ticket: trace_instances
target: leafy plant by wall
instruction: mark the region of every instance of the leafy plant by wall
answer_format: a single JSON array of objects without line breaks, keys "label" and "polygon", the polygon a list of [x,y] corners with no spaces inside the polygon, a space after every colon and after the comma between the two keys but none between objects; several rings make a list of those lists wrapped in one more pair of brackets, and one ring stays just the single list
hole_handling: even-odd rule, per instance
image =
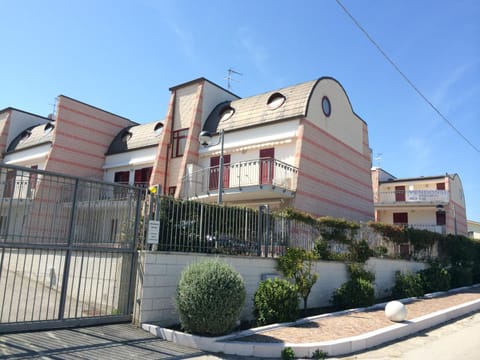
[{"label": "leafy plant by wall", "polygon": [[441,291],[448,291],[451,287],[451,276],[447,268],[438,261],[432,261],[429,267],[425,269],[418,272],[421,277],[422,286],[425,293],[431,293]]},{"label": "leafy plant by wall", "polygon": [[317,256],[313,252],[298,248],[288,248],[285,254],[278,258],[277,263],[277,269],[286,277],[294,281],[297,292],[304,302],[304,310],[307,310],[307,305],[308,297],[314,284],[315,284],[318,278],[318,274],[314,273],[312,268],[313,266],[313,261],[317,259]]},{"label": "leafy plant by wall", "polygon": [[417,273],[413,274],[412,273],[402,274],[399,270],[395,274],[395,284],[392,290],[392,296],[396,299],[406,298],[411,297],[416,297],[423,296],[424,294],[421,275]]},{"label": "leafy plant by wall", "polygon": [[243,278],[231,266],[216,259],[192,264],[184,269],[179,279],[175,301],[175,305],[179,315],[182,327],[185,331],[200,335],[217,336],[230,332],[235,326],[238,320],[246,298],[246,292]]},{"label": "leafy plant by wall", "polygon": [[257,290],[254,295],[254,315],[258,325],[263,325],[275,323],[288,322],[293,321],[297,318],[299,309],[298,304],[299,297],[296,289],[294,285],[284,279],[274,278],[276,279],[268,279],[260,282]]},{"label": "leafy plant by wall", "polygon": [[333,293],[332,302],[335,307],[339,309],[345,309],[370,306],[375,303],[375,291],[373,283],[376,276],[372,272],[365,270],[361,264],[352,263],[348,265],[348,271],[350,276],[350,280],[343,284]]}]

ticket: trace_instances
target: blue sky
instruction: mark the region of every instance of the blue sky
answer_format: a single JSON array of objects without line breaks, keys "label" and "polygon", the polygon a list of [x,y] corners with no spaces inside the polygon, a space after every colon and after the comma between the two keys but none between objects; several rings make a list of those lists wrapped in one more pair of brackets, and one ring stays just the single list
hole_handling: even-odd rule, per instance
[{"label": "blue sky", "polygon": [[232,84],[232,92],[245,97],[325,76],[332,76],[342,83],[357,114],[368,123],[373,162],[398,177],[411,177],[458,173],[463,181],[469,219],[480,221],[480,62],[480,2],[476,0],[342,0],[342,2],[382,48],[417,87],[478,150],[466,143],[407,83],[383,57],[334,0],[285,1],[281,0],[207,1],[116,0],[50,1],[24,0],[14,1],[0,0],[2,23],[0,30],[0,74],[3,85],[0,89],[0,109],[10,106],[45,116],[51,113],[56,95],[63,94],[142,123],[164,118],[169,98],[169,87],[203,76],[226,88],[227,69],[232,68],[241,73]]}]

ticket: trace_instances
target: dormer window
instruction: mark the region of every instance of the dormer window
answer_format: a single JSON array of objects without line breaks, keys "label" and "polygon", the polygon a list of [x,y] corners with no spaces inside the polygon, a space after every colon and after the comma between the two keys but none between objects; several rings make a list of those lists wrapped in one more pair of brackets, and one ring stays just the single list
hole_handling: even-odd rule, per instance
[{"label": "dormer window", "polygon": [[47,135],[54,129],[54,125],[51,123],[47,123],[44,128],[44,132],[43,135]]},{"label": "dormer window", "polygon": [[162,135],[161,134],[163,130],[163,124],[160,122],[159,122],[155,125],[154,130],[155,137],[156,136]]},{"label": "dormer window", "polygon": [[277,92],[273,94],[272,94],[267,101],[267,106],[273,110],[278,108],[284,104],[286,100],[286,97],[282,94]]},{"label": "dormer window", "polygon": [[122,142],[127,142],[131,139],[132,135],[132,133],[128,131],[126,131],[122,134],[121,138]]},{"label": "dormer window", "polygon": [[222,122],[227,120],[231,118],[235,112],[235,111],[232,107],[228,106],[222,110],[222,111],[220,115],[220,120],[218,121]]},{"label": "dormer window", "polygon": [[31,135],[31,131],[29,130],[25,130],[22,134],[20,139],[19,142],[21,143],[27,140]]}]

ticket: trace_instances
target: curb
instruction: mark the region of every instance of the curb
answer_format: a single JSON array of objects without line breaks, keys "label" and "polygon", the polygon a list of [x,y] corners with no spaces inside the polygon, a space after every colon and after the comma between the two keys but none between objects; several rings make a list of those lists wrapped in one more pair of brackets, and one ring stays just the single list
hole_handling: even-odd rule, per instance
[{"label": "curb", "polygon": [[[476,311],[480,311],[480,298],[460,305],[455,306],[400,323],[395,323],[391,326],[356,336],[329,341],[310,343],[266,343],[233,341],[238,338],[267,331],[279,327],[287,327],[294,324],[300,324],[308,321],[325,317],[372,309],[383,309],[386,303],[378,304],[371,307],[348,310],[330,314],[325,314],[298,320],[292,323],[275,324],[239,332],[219,337],[205,337],[188,334],[150,324],[142,324],[142,328],[154,335],[175,343],[205,351],[225,354],[266,358],[278,358],[283,349],[289,347],[295,352],[296,357],[311,358],[316,349],[327,352],[329,356],[339,356],[365,350],[415,333]],[[433,298],[440,295],[453,294],[469,288],[461,288],[443,292],[425,295],[424,298]],[[417,298],[407,298],[399,301],[407,303]]]}]

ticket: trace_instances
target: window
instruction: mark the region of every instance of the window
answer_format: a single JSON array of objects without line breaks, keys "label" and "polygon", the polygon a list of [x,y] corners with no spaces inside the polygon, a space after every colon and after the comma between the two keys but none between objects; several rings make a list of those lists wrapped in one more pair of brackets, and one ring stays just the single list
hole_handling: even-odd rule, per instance
[{"label": "window", "polygon": [[134,177],[134,186],[145,188],[147,188],[149,183],[151,174],[153,169],[152,167],[146,167],[148,168],[144,168],[135,170]]},{"label": "window", "polygon": [[271,184],[274,177],[274,159],[275,153],[274,148],[269,148],[265,149],[261,149],[259,153],[260,161],[260,171],[259,178],[260,184]]},{"label": "window", "polygon": [[272,94],[267,101],[267,106],[271,108],[272,109],[276,109],[283,105],[286,99],[285,96],[280,93],[277,92],[277,93]]},{"label": "window", "polygon": [[400,213],[393,213],[393,223],[396,225],[407,225],[408,223],[408,214],[407,212],[404,212]]},{"label": "window", "polygon": [[177,186],[170,186],[168,189],[168,195],[173,197],[174,195],[175,197],[176,187]]},{"label": "window", "polygon": [[436,185],[436,189],[439,190],[445,190],[445,183],[437,183]]},{"label": "window", "polygon": [[188,129],[180,129],[182,130],[177,130],[173,132],[173,138],[172,157],[179,157],[183,156],[185,150],[187,137],[188,133]]},{"label": "window", "polygon": [[[37,184],[37,176],[38,174],[34,172],[30,172],[29,179],[27,194],[28,199],[29,198],[31,198],[34,196]],[[35,170],[38,169],[38,165],[33,165],[32,164],[31,169]]]},{"label": "window", "polygon": [[155,136],[157,136],[161,135],[163,128],[163,124],[159,122],[159,123],[156,124],[154,128],[154,132]]},{"label": "window", "polygon": [[[220,158],[221,157],[218,156],[210,158],[210,163],[209,186],[209,190],[213,190],[218,189],[219,179],[219,168]],[[223,188],[229,188],[230,170],[230,154],[224,155],[223,178]]]},{"label": "window", "polygon": [[128,171],[119,171],[121,172],[116,172],[114,176],[114,182],[117,183],[125,185],[128,185],[129,183],[129,178],[130,172]]},{"label": "window", "polygon": [[395,186],[395,201],[404,201],[406,200],[405,191],[405,186]]},{"label": "window", "polygon": [[331,115],[331,104],[329,98],[326,96],[325,95],[322,99],[322,109],[325,116],[328,117]]},{"label": "window", "polygon": [[436,215],[436,225],[446,225],[446,216],[445,212],[437,212]]},{"label": "window", "polygon": [[4,197],[9,198],[13,197],[15,185],[16,175],[16,171],[14,170],[8,170],[6,174],[6,177],[4,191]]},{"label": "window", "polygon": [[235,111],[232,107],[228,106],[221,111],[220,118],[219,122],[225,121],[231,118],[235,112]]},{"label": "window", "polygon": [[44,135],[48,135],[54,128],[54,125],[51,123],[47,123],[44,128]]}]

